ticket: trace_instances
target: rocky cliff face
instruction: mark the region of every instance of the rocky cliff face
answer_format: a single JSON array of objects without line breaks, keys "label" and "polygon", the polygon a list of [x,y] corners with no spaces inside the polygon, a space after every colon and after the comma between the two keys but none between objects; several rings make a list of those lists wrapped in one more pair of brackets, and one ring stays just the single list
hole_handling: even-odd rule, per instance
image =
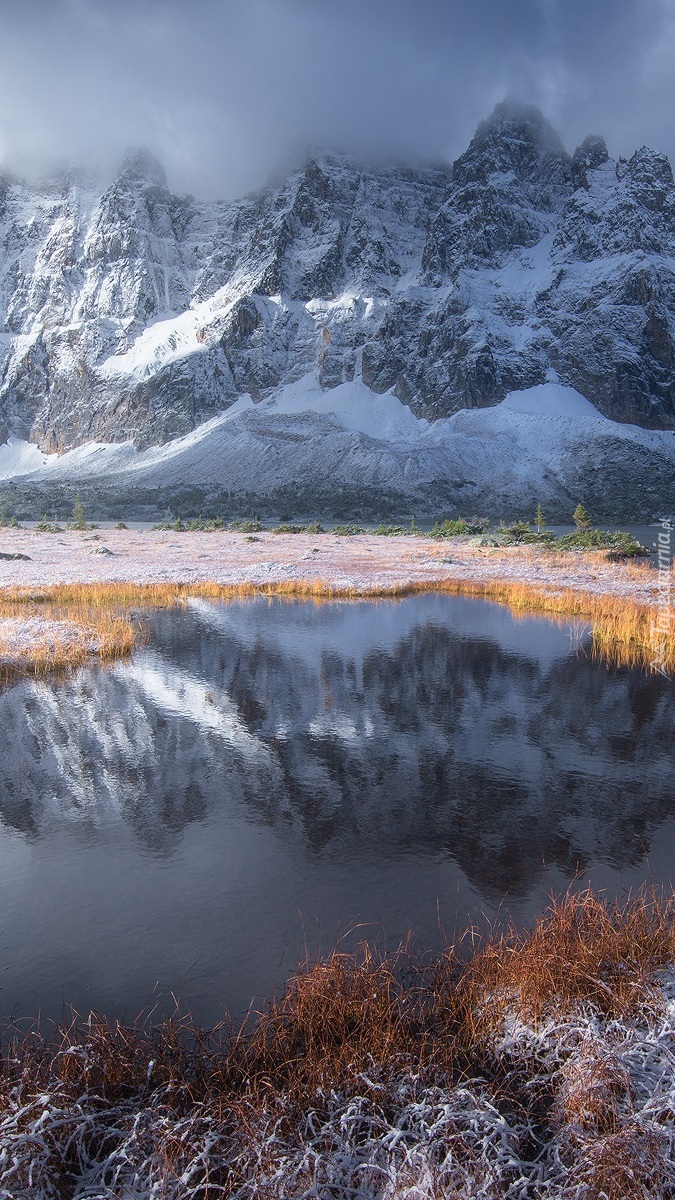
[{"label": "rocky cliff face", "polygon": [[555,379],[578,389],[611,419],[657,429],[675,429],[675,188],[668,159],[642,148],[628,161],[610,161],[602,138],[588,138],[571,158],[539,112],[504,103],[482,125],[452,169],[366,168],[340,158],[313,159],[279,185],[233,203],[204,203],[170,193],[160,166],[145,154],[133,155],[104,193],[83,179],[66,174],[37,189],[5,176],[0,182],[0,441],[10,434],[34,440],[46,450],[66,449],[92,439],[153,445],[189,431],[248,392],[255,401],[312,371],[325,389],[360,376],[376,393],[391,389],[419,416],[434,418],[499,402],[509,392]]}]

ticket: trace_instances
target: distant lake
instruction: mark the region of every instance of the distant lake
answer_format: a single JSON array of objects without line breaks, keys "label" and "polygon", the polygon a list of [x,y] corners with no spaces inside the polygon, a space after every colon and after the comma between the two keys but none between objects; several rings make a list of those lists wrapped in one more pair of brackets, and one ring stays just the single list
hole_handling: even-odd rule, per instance
[{"label": "distant lake", "polygon": [[205,1024],[245,1010],[251,1000],[280,988],[305,948],[312,954],[366,937],[393,946],[410,930],[422,948],[436,949],[474,922],[531,918],[576,877],[619,896],[646,880],[669,884],[675,860],[675,683],[634,670],[608,669],[590,658],[574,626],[520,618],[487,601],[429,594],[399,601],[322,604],[257,600],[230,605],[191,601],[185,611],[152,614],[147,642],[128,663],[84,668],[62,682],[23,682],[0,692],[0,1014],[59,1016],[64,1003],[132,1018],[156,1001],[166,1009],[171,991]]}]

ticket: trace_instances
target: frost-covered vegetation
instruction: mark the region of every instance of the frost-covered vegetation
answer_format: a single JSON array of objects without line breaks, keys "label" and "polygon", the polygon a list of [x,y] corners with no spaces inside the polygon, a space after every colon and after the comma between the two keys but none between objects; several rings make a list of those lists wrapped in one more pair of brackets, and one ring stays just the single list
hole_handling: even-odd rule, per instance
[{"label": "frost-covered vegetation", "polygon": [[[470,539],[455,539],[448,558],[445,544],[434,546],[433,539],[405,537],[399,554],[390,537],[356,537],[358,527],[337,527],[326,545],[317,546],[318,535],[288,537],[279,553],[274,553],[281,540],[268,530],[258,536],[259,521],[243,522],[237,536],[205,533],[192,555],[190,546],[163,535],[109,531],[110,548],[100,544],[100,535],[64,534],[51,553],[50,536],[44,536],[33,559],[31,532],[12,533],[9,552],[0,552],[0,568],[8,582],[0,592],[0,668],[41,673],[55,665],[75,665],[93,652],[110,659],[133,649],[138,631],[137,615],[152,608],[181,605],[193,597],[224,602],[258,596],[314,601],[398,598],[430,590],[477,597],[502,603],[516,613],[539,613],[557,621],[579,623],[585,632],[584,649],[608,663],[654,670],[656,660],[665,671],[675,670],[675,631],[658,628],[655,572],[646,565],[608,563],[607,551],[593,556],[547,553],[525,544],[514,554],[483,554]],[[82,632],[81,644],[74,658],[72,646],[33,655],[29,639],[24,639],[20,663],[15,653],[17,621],[45,618],[76,623]]]},{"label": "frost-covered vegetation", "polygon": [[[185,533],[214,532],[239,532],[249,534],[269,531],[279,534],[327,534],[349,536],[367,532],[384,537],[413,536],[438,540],[460,537],[472,537],[480,539],[478,543],[492,546],[535,545],[563,550],[606,550],[614,558],[647,556],[649,552],[634,536],[624,531],[602,531],[594,527],[588,518],[576,523],[575,531],[558,537],[552,530],[544,528],[542,510],[538,507],[534,524],[521,520],[507,524],[503,520],[493,529],[487,519],[474,516],[469,519],[460,517],[439,519],[429,531],[421,529],[414,516],[408,524],[380,524],[371,529],[352,522],[325,526],[317,519],[299,523],[284,519],[277,525],[264,524],[258,517],[229,521],[217,516],[202,516],[186,519],[178,516],[153,524],[152,531]],[[80,531],[94,530],[99,526],[87,522],[83,507],[78,500],[68,527]],[[62,533],[64,528],[54,517],[51,521],[45,513],[35,527],[37,533]],[[0,510],[0,527],[20,527],[16,514],[9,515],[6,510]],[[124,522],[118,522],[117,528],[127,528]]]},{"label": "frost-covered vegetation", "polygon": [[587,892],[555,903],[529,934],[512,929],[466,954],[461,943],[433,961],[419,959],[405,946],[388,958],[365,946],[298,969],[283,995],[245,1023],[206,1033],[179,1016],[152,1030],[132,1029],[94,1015],[45,1040],[37,1034],[18,1036],[5,1052],[0,1083],[0,1195],[12,1200],[63,1197],[206,1200],[211,1197],[335,1200],[437,1200],[441,1197],[572,1200],[632,1200],[671,1196],[675,1187],[673,1127],[675,1064],[674,903],[643,894],[617,907]]},{"label": "frost-covered vegetation", "polygon": [[79,597],[5,596],[0,599],[0,685],[24,675],[38,677],[79,667],[94,656],[105,663],[131,654],[139,639],[140,627],[132,615],[111,597],[106,604],[100,604],[96,595],[82,593]]}]

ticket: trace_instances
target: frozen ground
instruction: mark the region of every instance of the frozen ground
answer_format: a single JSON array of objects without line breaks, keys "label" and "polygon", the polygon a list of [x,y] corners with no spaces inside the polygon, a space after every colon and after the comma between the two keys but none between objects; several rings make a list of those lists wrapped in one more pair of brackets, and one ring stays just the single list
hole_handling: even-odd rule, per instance
[{"label": "frozen ground", "polygon": [[[191,1081],[189,1105],[180,1086],[153,1052],[129,1034],[120,1068],[96,1023],[59,1055],[34,1085],[29,1066],[22,1080],[6,1086],[0,1117],[0,1194],[8,1199],[52,1200],[66,1178],[76,1200],[123,1196],[140,1200],[194,1200],[210,1194],[248,1200],[264,1197],[292,1200],[437,1200],[441,1196],[467,1200],[603,1200],[667,1200],[675,1186],[672,1121],[675,1071],[672,977],[663,979],[659,1001],[637,1019],[606,1018],[590,1005],[533,1026],[513,1018],[491,1042],[493,1077],[426,1082],[409,1065],[392,1081],[374,1058],[343,1095],[340,1090],[317,1091],[314,1102],[300,1106],[270,1083],[266,1105],[243,1101],[215,1076],[215,1100]],[[109,1061],[133,1080],[125,1089],[106,1083],[104,1070]],[[104,1078],[96,1090],[88,1080],[97,1073]],[[66,1054],[72,1059],[67,1072],[62,1065]]]},{"label": "frozen ground", "polygon": [[561,589],[570,588],[633,598],[642,602],[655,601],[659,590],[657,573],[647,568],[592,561],[580,553],[549,554],[532,547],[478,548],[457,540],[439,541],[417,537],[385,537],[368,534],[354,536],[262,533],[251,535],[230,532],[196,533],[108,529],[104,532],[43,534],[28,530],[1,529],[0,553],[27,555],[27,560],[0,559],[0,587],[31,587],[70,582],[127,581],[137,583],[168,582],[189,583],[212,581],[227,584],[322,580],[334,586],[364,590],[453,578],[478,582],[502,579]]},{"label": "frozen ground", "polygon": [[[591,561],[582,554],[549,553],[530,547],[477,549],[457,540],[440,542],[418,537],[352,536],[260,533],[253,535],[232,532],[182,533],[159,531],[107,530],[101,533],[66,531],[52,535],[19,529],[1,529],[0,553],[23,558],[0,558],[0,599],[3,587],[39,588],[62,583],[130,582],[135,584],[216,582],[227,585],[246,584],[256,585],[320,581],[336,589],[348,589],[363,593],[447,580],[481,583],[500,581],[520,582],[550,590],[570,589],[629,598],[642,603],[663,603],[659,574],[650,568]],[[95,648],[89,632],[29,618],[24,621],[0,622],[0,661],[17,663],[30,657],[49,655],[50,640],[71,644],[74,651]]]}]

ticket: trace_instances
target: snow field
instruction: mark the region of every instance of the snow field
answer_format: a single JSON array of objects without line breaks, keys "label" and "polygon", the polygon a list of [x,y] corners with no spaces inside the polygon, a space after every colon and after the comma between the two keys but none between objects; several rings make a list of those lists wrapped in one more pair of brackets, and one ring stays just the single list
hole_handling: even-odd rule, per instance
[{"label": "snow field", "polygon": [[137,453],[131,444],[88,443],[58,457],[41,455],[37,448],[13,439],[0,449],[0,480],[105,485],[114,476],[120,488],[216,487],[235,490],[268,489],[303,480],[325,483],[330,477],[337,485],[389,487],[404,492],[433,481],[458,482],[470,475],[473,487],[520,499],[525,484],[546,502],[574,458],[594,452],[599,460],[607,447],[631,456],[637,448],[675,466],[675,432],[647,430],[607,420],[576,390],[552,382],[511,394],[495,407],[462,411],[433,423],[418,418],[391,393],[375,394],[359,378],[325,392],[310,374],[255,405],[249,396],[240,397],[226,412],[167,444]]}]

